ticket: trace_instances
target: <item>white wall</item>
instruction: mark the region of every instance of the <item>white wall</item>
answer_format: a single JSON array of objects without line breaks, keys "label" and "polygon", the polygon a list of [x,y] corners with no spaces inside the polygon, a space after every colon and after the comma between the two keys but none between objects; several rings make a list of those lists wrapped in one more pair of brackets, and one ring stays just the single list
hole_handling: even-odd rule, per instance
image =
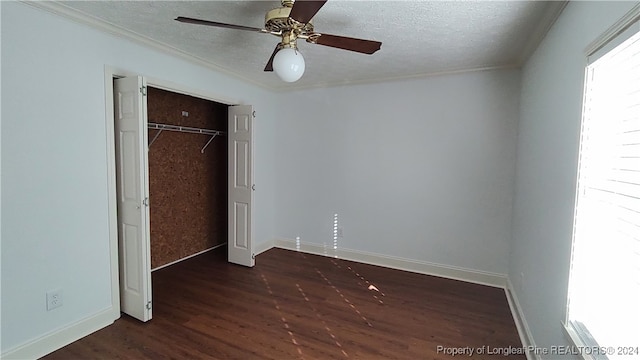
[{"label": "white wall", "polygon": [[[2,152],[2,95],[2,86],[0,86],[0,164],[1,164]],[[0,206],[0,262],[2,258],[2,223],[1,221],[2,217],[1,213],[2,207]],[[2,72],[1,70],[2,66],[2,48],[0,45],[0,82],[1,84]],[[2,188],[1,165],[0,166],[0,204],[2,203]],[[2,353],[2,330],[0,325],[0,354]],[[0,282],[0,310],[2,307],[2,287]],[[2,25],[2,7],[0,4],[0,30]],[[2,323],[2,311],[0,311],[0,324]],[[0,278],[1,276],[1,264],[0,266]]]},{"label": "white wall", "polygon": [[[567,7],[538,49],[523,69],[517,160],[516,191],[514,205],[513,238],[509,260],[509,275],[537,346],[566,345],[561,326],[565,313],[570,257],[575,190],[583,89],[584,67],[586,63],[585,47],[627,12],[637,2],[571,2]],[[521,274],[525,277],[522,283]]]},{"label": "white wall", "polygon": [[[273,143],[274,95],[230,77],[50,14],[22,3],[2,1],[2,10],[2,138],[1,142],[2,228],[1,280],[2,292],[2,353],[111,307],[107,193],[107,160],[104,69],[108,65],[255,105],[258,116],[256,126],[256,181],[261,186],[256,194],[255,233],[258,243],[274,238],[273,196],[274,176],[270,166],[274,161]],[[63,288],[64,305],[54,311],[46,312],[44,292],[53,288]]]},{"label": "white wall", "polygon": [[278,125],[276,152],[277,166],[276,233],[287,240],[300,237],[302,242],[333,247],[333,215],[337,212],[345,237],[340,239],[337,247],[506,275],[511,219],[511,209],[515,168],[516,128],[518,110],[519,70],[504,70],[431,77],[425,79],[301,91],[287,96]]}]

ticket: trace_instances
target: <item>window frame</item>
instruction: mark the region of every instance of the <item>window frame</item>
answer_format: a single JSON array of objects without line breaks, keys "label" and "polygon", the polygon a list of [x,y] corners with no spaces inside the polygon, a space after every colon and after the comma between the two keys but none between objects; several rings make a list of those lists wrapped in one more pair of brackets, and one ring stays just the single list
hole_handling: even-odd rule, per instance
[{"label": "window frame", "polygon": [[[576,177],[574,206],[573,227],[571,242],[572,245],[569,274],[569,283],[567,288],[567,292],[565,312],[565,317],[562,323],[562,327],[567,337],[573,345],[580,349],[591,348],[598,345],[595,339],[591,337],[587,329],[578,329],[582,325],[569,320],[569,311],[570,303],[569,292],[571,288],[571,270],[574,259],[576,223],[578,208],[580,172],[582,161],[585,110],[588,94],[589,66],[611,51],[631,37],[640,32],[640,4],[637,4],[624,16],[590,44],[585,48],[585,55],[583,93],[582,110],[580,124],[580,132],[579,155]],[[608,359],[605,355],[591,354],[584,352],[580,352],[584,360],[597,360]],[[590,339],[584,339],[585,336]]]}]

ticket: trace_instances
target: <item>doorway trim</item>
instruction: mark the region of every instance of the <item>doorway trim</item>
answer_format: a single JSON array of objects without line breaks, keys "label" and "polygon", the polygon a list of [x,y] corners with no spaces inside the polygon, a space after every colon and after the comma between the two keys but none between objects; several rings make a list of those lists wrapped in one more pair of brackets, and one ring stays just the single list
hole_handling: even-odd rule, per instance
[{"label": "doorway trim", "polygon": [[227,105],[241,105],[242,101],[211,92],[193,88],[174,82],[144,75],[124,69],[106,65],[104,72],[105,96],[105,114],[107,178],[109,243],[111,284],[111,310],[114,321],[120,317],[120,300],[119,277],[117,199],[116,176],[116,166],[114,110],[114,102],[113,79],[130,76],[144,76],[148,85],[160,89],[213,101]]}]

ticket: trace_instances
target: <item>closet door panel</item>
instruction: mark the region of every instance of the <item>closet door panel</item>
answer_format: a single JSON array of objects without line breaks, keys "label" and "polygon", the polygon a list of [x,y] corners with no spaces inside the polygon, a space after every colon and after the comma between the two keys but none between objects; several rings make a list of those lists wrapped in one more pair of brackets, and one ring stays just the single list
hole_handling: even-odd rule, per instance
[{"label": "closet door panel", "polygon": [[128,77],[114,80],[114,94],[116,143],[118,215],[119,263],[121,310],[126,313],[142,321],[151,320],[151,281],[149,224],[147,158],[147,137],[146,85],[143,77]]},{"label": "closet door panel", "polygon": [[255,188],[253,181],[253,166],[252,161],[253,141],[253,107],[248,105],[229,107],[228,145],[229,149],[229,202],[228,261],[234,263],[250,267],[254,266],[255,262],[252,244],[252,214],[253,192]]}]

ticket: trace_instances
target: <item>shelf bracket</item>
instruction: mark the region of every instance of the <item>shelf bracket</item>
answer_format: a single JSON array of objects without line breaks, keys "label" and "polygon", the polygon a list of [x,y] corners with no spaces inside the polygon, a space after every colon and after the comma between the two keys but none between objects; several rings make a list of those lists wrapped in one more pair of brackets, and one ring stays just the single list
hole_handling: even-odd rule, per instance
[{"label": "shelf bracket", "polygon": [[157,141],[156,140],[162,132],[163,130],[164,129],[159,129],[159,130],[153,138],[149,143],[148,146],[148,148],[149,150],[153,142]]},{"label": "shelf bracket", "polygon": [[213,135],[204,146],[201,150],[201,153],[204,154],[205,150],[208,146],[215,138],[217,135],[217,133]]}]

